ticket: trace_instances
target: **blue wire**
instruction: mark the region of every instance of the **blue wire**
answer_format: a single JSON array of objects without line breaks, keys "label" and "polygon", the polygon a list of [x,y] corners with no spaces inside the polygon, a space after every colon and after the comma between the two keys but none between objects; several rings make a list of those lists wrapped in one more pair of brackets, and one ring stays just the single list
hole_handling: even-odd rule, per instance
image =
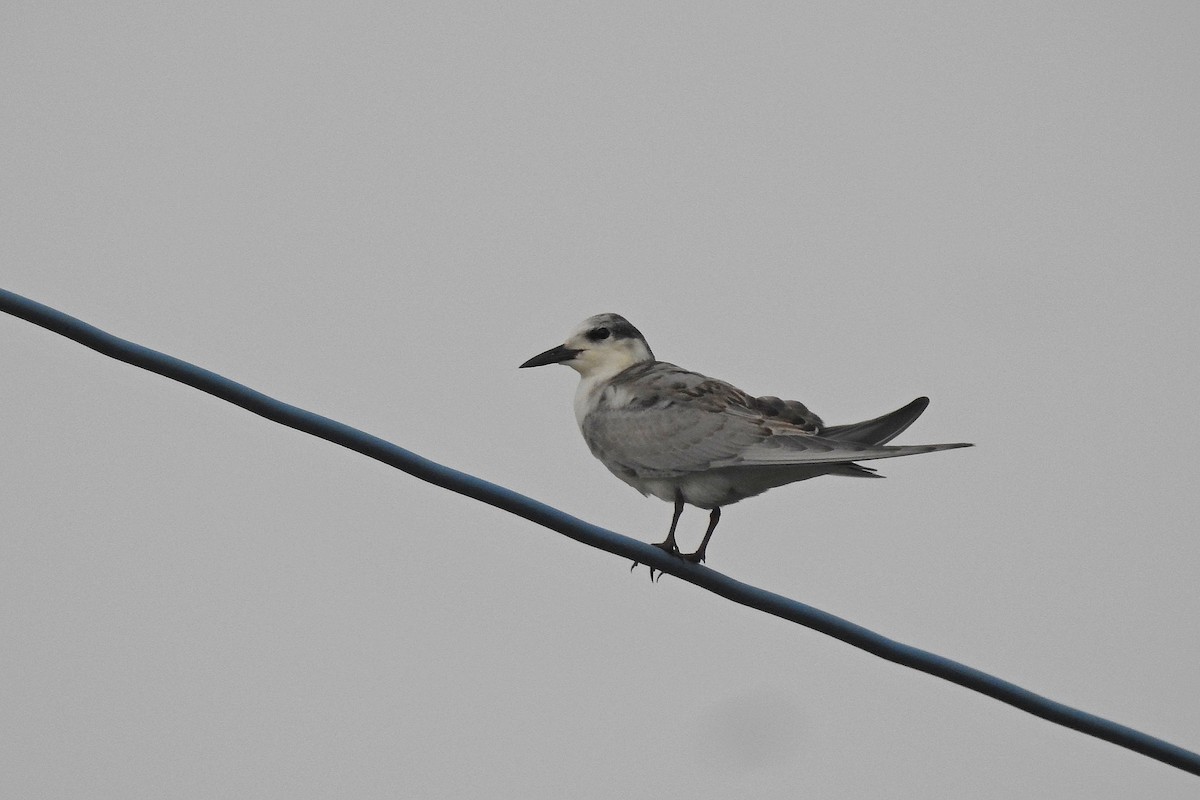
[{"label": "blue wire", "polygon": [[557,509],[471,475],[444,466],[347,425],[279,401],[205,369],[111,335],[70,316],[0,288],[0,310],[74,340],[105,355],[192,386],[266,418],[361,453],[431,483],[510,512],[576,540],[676,576],[733,601],[806,626],[892,662],[916,669],[978,692],[1055,723],[1124,747],[1193,774],[1200,775],[1200,755],[1139,731],[1045,698],[1011,683],[949,659],[895,641],[843,619],[797,601],[740,582],[701,565],[686,563],[655,547],[580,520]]}]

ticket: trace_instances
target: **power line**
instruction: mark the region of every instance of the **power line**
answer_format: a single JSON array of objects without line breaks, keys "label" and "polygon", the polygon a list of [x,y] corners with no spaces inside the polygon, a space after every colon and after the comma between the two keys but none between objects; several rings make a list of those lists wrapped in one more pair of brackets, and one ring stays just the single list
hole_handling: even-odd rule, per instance
[{"label": "power line", "polygon": [[0,288],[0,310],[74,340],[105,355],[180,382],[220,398],[270,420],[354,450],[428,482],[508,511],[583,543],[653,567],[733,601],[797,623],[833,637],[892,662],[916,669],[978,692],[1055,723],[1113,743],[1199,776],[1200,755],[1120,724],[1065,705],[968,666],[894,640],[803,603],[740,582],[704,566],[685,562],[651,545],[599,527],[500,486],[431,461],[381,439],[331,419],[282,402],[195,365],[114,336],[56,310]]}]

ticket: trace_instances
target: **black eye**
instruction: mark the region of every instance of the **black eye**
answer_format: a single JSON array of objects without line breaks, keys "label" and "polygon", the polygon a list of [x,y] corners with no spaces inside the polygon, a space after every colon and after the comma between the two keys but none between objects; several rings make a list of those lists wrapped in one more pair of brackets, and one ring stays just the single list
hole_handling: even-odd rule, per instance
[{"label": "black eye", "polygon": [[598,341],[606,339],[610,336],[610,330],[606,327],[601,327],[588,332],[588,338],[593,341]]}]

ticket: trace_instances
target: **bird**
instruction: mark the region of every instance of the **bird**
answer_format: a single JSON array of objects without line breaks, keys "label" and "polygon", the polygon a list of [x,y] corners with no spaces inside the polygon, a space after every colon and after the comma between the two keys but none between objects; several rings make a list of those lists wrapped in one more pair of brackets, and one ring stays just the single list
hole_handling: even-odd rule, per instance
[{"label": "bird", "polygon": [[[656,359],[643,334],[621,315],[605,312],[585,319],[562,343],[526,360],[519,369],[563,363],[581,375],[574,400],[575,418],[590,452],[617,477],[643,494],[675,504],[668,537],[654,545],[691,563],[703,563],[723,507],[780,486],[825,475],[882,478],[876,471],[857,462],[969,447],[969,443],[891,446],[887,444],[918,419],[930,402],[921,396],[898,410],[863,422],[828,426],[802,403],[771,396],[755,397],[726,382]],[[696,551],[682,554],[676,540],[676,530],[685,504],[709,511],[709,524]]]}]

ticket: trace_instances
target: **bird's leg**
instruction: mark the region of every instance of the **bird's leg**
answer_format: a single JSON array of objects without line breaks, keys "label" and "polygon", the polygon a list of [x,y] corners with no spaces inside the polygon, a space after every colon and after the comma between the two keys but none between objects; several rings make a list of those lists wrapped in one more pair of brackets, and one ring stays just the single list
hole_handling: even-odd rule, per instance
[{"label": "bird's leg", "polygon": [[[683,509],[684,503],[682,493],[677,491],[676,494],[673,518],[667,538],[662,543],[655,543],[652,545],[672,554],[679,555],[679,550],[675,538],[675,531]],[[650,569],[650,576],[653,583],[655,580],[655,570],[652,566]],[[631,567],[631,572],[639,566],[639,562],[634,562]],[[661,571],[659,571],[659,577],[661,577]]]},{"label": "bird's leg", "polygon": [[711,510],[709,525],[698,549],[693,554],[680,554],[684,560],[694,563],[704,563],[706,548],[720,519],[720,507],[716,507]]},{"label": "bird's leg", "polygon": [[653,544],[657,547],[664,550],[669,553],[678,554],[679,550],[676,542],[675,535],[676,528],[684,507],[684,500],[681,492],[677,491],[675,498],[674,514],[667,538],[662,542]]}]

